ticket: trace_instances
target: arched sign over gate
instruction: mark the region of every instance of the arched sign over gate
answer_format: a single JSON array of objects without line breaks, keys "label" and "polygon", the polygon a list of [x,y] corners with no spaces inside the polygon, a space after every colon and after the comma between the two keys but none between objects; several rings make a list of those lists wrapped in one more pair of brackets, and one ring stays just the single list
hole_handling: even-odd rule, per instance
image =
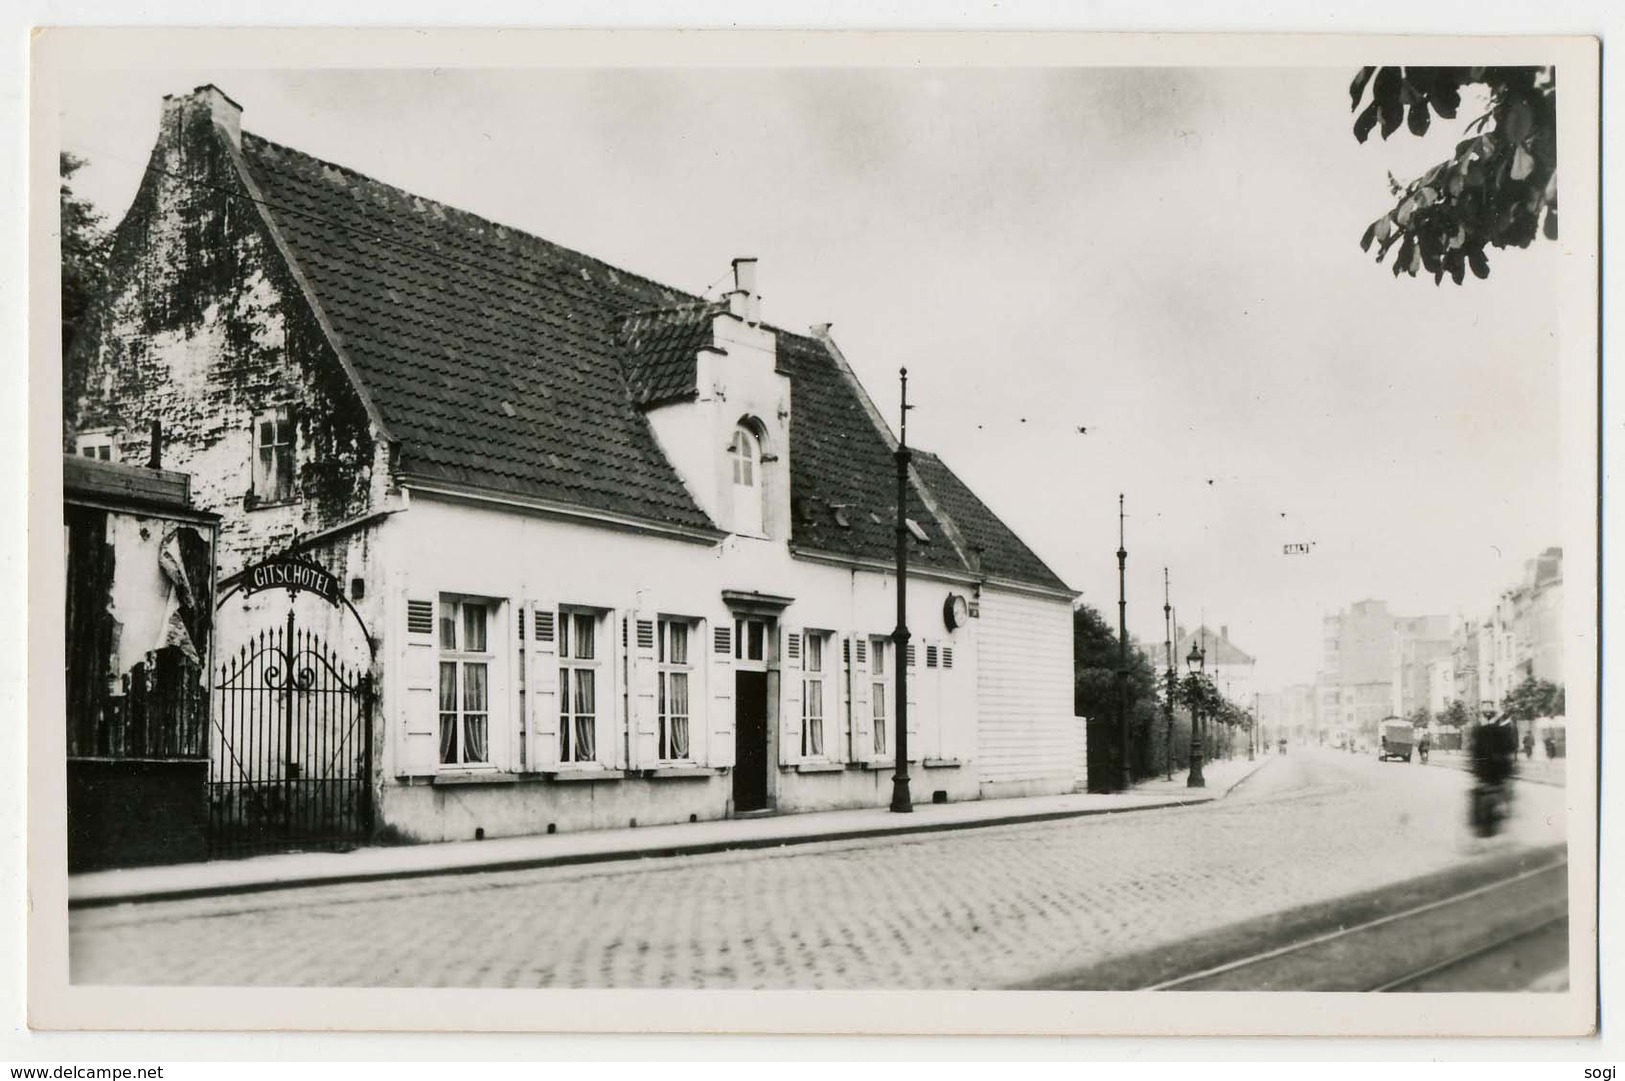
[{"label": "arched sign over gate", "polygon": [[251,595],[280,588],[288,590],[289,606],[283,626],[265,627],[219,665],[215,673],[209,792],[211,854],[232,855],[294,847],[321,847],[365,841],[372,827],[372,680],[365,668],[345,665],[313,630],[296,627],[293,600],[308,592],[335,608],[346,607],[365,633],[365,624],[333,575],[307,558],[273,556],[238,573],[220,590],[219,605],[234,594]]},{"label": "arched sign over gate", "polygon": [[239,593],[250,595],[278,588],[287,589],[291,601],[301,592],[311,593],[336,608],[342,607],[348,610],[360,628],[371,652],[374,648],[364,620],[349,599],[345,596],[340,582],[335,576],[314,562],[294,555],[276,555],[247,568],[223,582],[215,604],[218,611],[232,595]]}]

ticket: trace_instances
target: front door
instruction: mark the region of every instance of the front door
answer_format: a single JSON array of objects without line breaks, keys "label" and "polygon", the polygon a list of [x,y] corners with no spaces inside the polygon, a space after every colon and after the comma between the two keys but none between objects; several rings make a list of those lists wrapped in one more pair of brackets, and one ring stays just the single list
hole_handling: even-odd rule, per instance
[{"label": "front door", "polygon": [[736,671],[735,676],[736,729],[736,761],[733,773],[733,795],[735,812],[762,810],[767,807],[768,729],[768,679],[766,671]]}]

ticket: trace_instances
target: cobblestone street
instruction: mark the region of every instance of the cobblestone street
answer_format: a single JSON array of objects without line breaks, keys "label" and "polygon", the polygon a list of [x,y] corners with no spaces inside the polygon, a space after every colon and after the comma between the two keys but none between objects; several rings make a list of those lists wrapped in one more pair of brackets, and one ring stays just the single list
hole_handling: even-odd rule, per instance
[{"label": "cobblestone street", "polygon": [[1468,777],[1460,772],[1307,749],[1271,761],[1223,802],[1211,805],[926,835],[603,865],[385,882],[76,911],[70,917],[72,979],[82,983],[441,987],[992,988],[1181,938],[1193,933],[1421,875],[1511,847],[1560,843],[1564,839],[1563,790],[1543,785],[1521,786],[1510,835],[1486,843],[1469,839],[1463,822]]}]

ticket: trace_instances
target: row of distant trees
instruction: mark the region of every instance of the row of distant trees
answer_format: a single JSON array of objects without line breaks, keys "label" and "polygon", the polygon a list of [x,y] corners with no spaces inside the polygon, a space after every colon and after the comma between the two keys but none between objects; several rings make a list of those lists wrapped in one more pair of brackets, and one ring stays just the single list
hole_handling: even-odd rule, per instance
[{"label": "row of distant trees", "polygon": [[[1137,780],[1189,767],[1192,707],[1198,707],[1206,724],[1205,757],[1226,756],[1243,743],[1254,722],[1250,712],[1221,693],[1211,677],[1188,674],[1177,676],[1172,687],[1173,721],[1171,732],[1165,705],[1170,696],[1165,663],[1161,668],[1144,653],[1131,647],[1128,653],[1128,685],[1131,770]],[[1117,672],[1119,653],[1118,633],[1095,608],[1082,604],[1074,610],[1074,715],[1087,720],[1107,723],[1116,740],[1118,709]]]},{"label": "row of distant trees", "polygon": [[[1498,714],[1505,714],[1515,721],[1528,722],[1539,718],[1564,716],[1566,707],[1564,688],[1549,681],[1527,676],[1499,705]],[[1464,702],[1455,699],[1442,710],[1432,713],[1424,707],[1419,707],[1406,718],[1416,725],[1427,725],[1431,723],[1460,728],[1473,723],[1478,719]]]}]

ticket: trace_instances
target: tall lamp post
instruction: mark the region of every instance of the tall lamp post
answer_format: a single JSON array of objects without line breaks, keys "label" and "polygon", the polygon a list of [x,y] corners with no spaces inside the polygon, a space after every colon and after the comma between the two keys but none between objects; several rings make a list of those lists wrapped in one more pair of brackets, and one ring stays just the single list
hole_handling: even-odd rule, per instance
[{"label": "tall lamp post", "polygon": [[907,371],[900,367],[900,434],[898,448],[895,454],[897,493],[896,526],[895,534],[897,590],[897,619],[894,634],[895,709],[896,729],[894,748],[896,758],[890,812],[909,814],[912,810],[907,751],[907,651],[909,635],[906,602],[907,564],[907,543],[908,535],[906,509],[910,455],[906,442],[907,394]]},{"label": "tall lamp post", "polygon": [[1174,717],[1173,702],[1176,686],[1176,675],[1173,651],[1171,609],[1169,593],[1168,570],[1165,566],[1165,602],[1163,607],[1165,616],[1165,645],[1166,677],[1165,724],[1166,728],[1165,751],[1165,779],[1171,781],[1172,777]]},{"label": "tall lamp post", "polygon": [[1119,493],[1119,547],[1116,552],[1119,568],[1119,645],[1116,678],[1118,697],[1118,720],[1120,756],[1120,790],[1126,792],[1132,788],[1132,775],[1128,696],[1128,666],[1126,624],[1126,591],[1125,587],[1126,551],[1124,544],[1124,495]]},{"label": "tall lamp post", "polygon": [[1190,695],[1191,721],[1190,771],[1187,782],[1187,787],[1201,788],[1206,786],[1202,770],[1203,752],[1201,736],[1201,682],[1205,674],[1205,652],[1194,642],[1191,651],[1186,659],[1188,671],[1194,679],[1192,685],[1197,693]]}]

